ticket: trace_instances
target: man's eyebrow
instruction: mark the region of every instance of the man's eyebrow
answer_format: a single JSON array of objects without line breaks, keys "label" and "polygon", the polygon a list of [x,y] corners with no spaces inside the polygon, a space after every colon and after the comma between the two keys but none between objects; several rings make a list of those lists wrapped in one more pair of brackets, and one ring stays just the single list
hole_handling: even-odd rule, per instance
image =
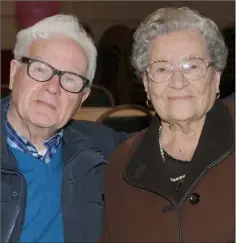
[{"label": "man's eyebrow", "polygon": [[69,70],[68,69],[63,71],[67,72],[74,73],[74,74],[81,75],[81,71],[78,69],[74,68]]},{"label": "man's eyebrow", "polygon": [[[43,62],[48,63],[46,62],[39,56],[35,56],[31,58],[36,59]],[[49,63],[49,65],[50,65],[50,64]]]},{"label": "man's eyebrow", "polygon": [[[60,69],[59,68],[58,70],[66,72],[73,73],[78,75],[82,75],[80,70],[77,68],[71,68],[73,69],[68,70],[70,69],[62,69],[64,70]],[[39,56],[36,56],[32,58],[37,59],[38,59],[38,60],[43,62],[51,66],[53,66],[51,67],[58,69],[55,67],[51,64],[43,60],[43,58]]]}]

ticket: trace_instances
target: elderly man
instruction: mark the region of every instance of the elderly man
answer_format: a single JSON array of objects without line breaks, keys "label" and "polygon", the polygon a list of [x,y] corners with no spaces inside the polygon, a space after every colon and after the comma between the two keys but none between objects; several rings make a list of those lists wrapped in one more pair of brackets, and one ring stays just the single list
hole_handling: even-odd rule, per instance
[{"label": "elderly man", "polygon": [[1,173],[2,182],[1,209],[2,213],[1,242],[95,242],[99,240],[102,220],[103,203],[103,171],[109,156],[118,145],[126,139],[126,133],[116,133],[111,129],[95,123],[84,121],[71,121],[71,119],[79,109],[90,93],[90,87],[95,71],[97,53],[93,42],[83,29],[75,17],[67,15],[55,15],[39,22],[33,26],[18,32],[14,54],[14,60],[11,61],[10,80],[9,84],[12,91],[11,97],[2,100],[2,137],[1,160],[2,164]]}]

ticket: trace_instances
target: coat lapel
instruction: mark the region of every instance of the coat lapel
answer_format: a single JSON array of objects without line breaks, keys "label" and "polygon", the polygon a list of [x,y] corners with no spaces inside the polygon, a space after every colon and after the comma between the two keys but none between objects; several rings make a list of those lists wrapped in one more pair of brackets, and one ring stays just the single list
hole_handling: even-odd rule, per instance
[{"label": "coat lapel", "polygon": [[214,106],[207,114],[205,123],[200,137],[198,146],[197,147],[192,160],[189,165],[185,181],[178,192],[175,191],[169,181],[167,169],[161,157],[160,151],[158,143],[159,139],[159,131],[160,122],[157,116],[154,117],[151,124],[148,129],[133,155],[127,164],[124,173],[124,177],[125,181],[134,186],[145,189],[163,196],[176,205],[174,198],[181,202],[187,195],[190,190],[197,182],[196,178],[204,176],[211,167],[222,160],[234,149],[234,125],[232,117],[227,108],[222,102],[218,101]]},{"label": "coat lapel", "polygon": [[227,108],[222,102],[217,102],[216,104],[207,114],[202,133],[200,137],[199,142],[194,154],[191,162],[184,182],[181,188],[180,188],[178,196],[179,200],[185,198],[184,194],[187,193],[190,186],[195,184],[195,180],[199,177],[206,175],[210,168],[224,159],[234,148],[234,123],[232,117]]},{"label": "coat lapel", "polygon": [[160,194],[170,200],[172,199],[168,196],[173,194],[173,190],[169,182],[165,164],[164,163],[161,156],[158,143],[159,139],[159,129],[160,123],[159,119],[156,115],[152,121],[152,122],[140,144],[138,146],[132,157],[129,162],[128,162],[124,172],[124,178],[128,183],[141,188],[146,189],[152,192]]}]

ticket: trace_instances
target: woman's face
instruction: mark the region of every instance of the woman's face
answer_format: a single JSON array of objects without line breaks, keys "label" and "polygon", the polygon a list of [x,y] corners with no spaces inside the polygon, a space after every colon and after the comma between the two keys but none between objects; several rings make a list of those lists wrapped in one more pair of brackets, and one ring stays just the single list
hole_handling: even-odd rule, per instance
[{"label": "woman's face", "polygon": [[216,98],[216,94],[219,93],[220,73],[210,66],[208,68],[205,76],[196,80],[190,80],[185,77],[180,70],[178,65],[185,60],[190,58],[199,57],[207,61],[211,62],[207,49],[205,41],[202,37],[199,32],[183,30],[184,31],[175,32],[160,36],[154,39],[151,44],[149,50],[149,63],[160,60],[168,61],[169,63],[173,64],[174,69],[171,77],[165,82],[160,82],[158,83],[151,81],[146,72],[143,76],[144,83],[148,98],[152,101],[154,109],[163,120],[175,122],[195,121],[205,115],[208,110],[210,110],[213,105]]}]

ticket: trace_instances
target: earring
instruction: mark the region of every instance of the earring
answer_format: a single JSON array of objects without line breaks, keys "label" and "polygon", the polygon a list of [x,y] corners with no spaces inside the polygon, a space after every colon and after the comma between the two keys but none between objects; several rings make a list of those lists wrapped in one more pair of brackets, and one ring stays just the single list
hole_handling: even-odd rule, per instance
[{"label": "earring", "polygon": [[147,99],[146,102],[146,106],[150,108],[152,107],[152,104],[150,99]]},{"label": "earring", "polygon": [[219,92],[216,97],[216,99],[219,99],[220,97],[220,92]]}]

